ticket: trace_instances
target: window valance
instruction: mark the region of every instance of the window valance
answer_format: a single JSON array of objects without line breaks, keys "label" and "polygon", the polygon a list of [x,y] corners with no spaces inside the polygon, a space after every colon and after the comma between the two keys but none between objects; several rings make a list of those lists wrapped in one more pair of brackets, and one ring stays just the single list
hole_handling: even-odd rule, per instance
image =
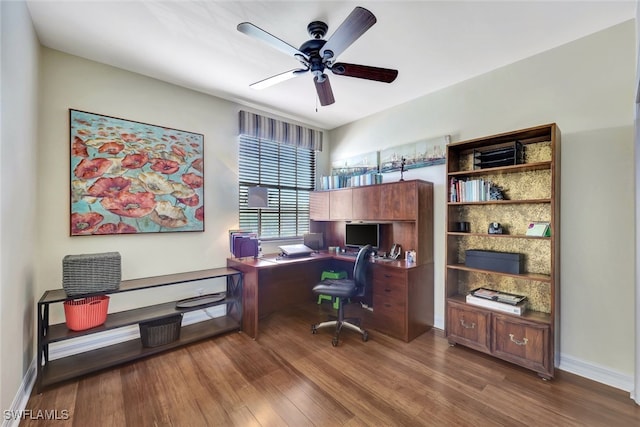
[{"label": "window valance", "polygon": [[319,131],[267,117],[245,111],[239,111],[239,131],[240,135],[245,135],[261,139],[267,139],[276,142],[317,151],[322,151],[323,132]]}]

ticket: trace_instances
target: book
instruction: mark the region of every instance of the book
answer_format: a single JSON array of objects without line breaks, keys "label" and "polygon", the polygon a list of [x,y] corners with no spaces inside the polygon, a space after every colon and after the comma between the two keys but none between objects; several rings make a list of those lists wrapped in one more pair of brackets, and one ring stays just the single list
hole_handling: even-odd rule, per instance
[{"label": "book", "polygon": [[550,222],[531,222],[528,226],[526,233],[527,236],[548,237],[551,235],[550,230]]},{"label": "book", "polygon": [[526,312],[526,303],[523,301],[515,305],[514,305],[480,297],[476,297],[469,293],[466,297],[466,302],[469,304],[491,309],[503,312],[517,315],[521,315]]},{"label": "book", "polygon": [[508,304],[514,305],[518,304],[526,299],[526,296],[503,292],[485,288],[478,288],[470,292],[471,295],[481,298],[495,301]]}]

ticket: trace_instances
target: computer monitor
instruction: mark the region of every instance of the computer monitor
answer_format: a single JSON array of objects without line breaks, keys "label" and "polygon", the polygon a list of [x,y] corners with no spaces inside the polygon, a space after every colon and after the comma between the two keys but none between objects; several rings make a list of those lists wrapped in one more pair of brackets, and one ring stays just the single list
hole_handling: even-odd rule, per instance
[{"label": "computer monitor", "polygon": [[359,248],[369,244],[375,249],[379,248],[379,232],[380,228],[378,223],[347,223],[345,227],[345,246],[355,248]]}]

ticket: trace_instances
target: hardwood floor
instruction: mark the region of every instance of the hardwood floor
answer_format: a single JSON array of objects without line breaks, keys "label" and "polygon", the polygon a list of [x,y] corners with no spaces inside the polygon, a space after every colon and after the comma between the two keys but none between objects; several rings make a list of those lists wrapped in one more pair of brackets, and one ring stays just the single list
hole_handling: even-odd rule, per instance
[{"label": "hardwood floor", "polygon": [[[430,331],[407,344],[370,329],[369,342],[363,342],[359,334],[343,330],[340,346],[331,346],[332,330],[322,329],[312,336],[309,324],[325,319],[328,305],[310,304],[274,314],[260,322],[261,337],[256,341],[241,333],[231,333],[60,385],[31,396],[26,407],[32,414],[21,421],[21,426],[288,426],[623,426],[640,425],[640,409],[625,392],[561,371],[554,380],[545,382],[532,372],[459,346],[450,347],[440,331]],[[68,420],[43,421],[46,411],[55,411],[60,419],[68,410]]]}]

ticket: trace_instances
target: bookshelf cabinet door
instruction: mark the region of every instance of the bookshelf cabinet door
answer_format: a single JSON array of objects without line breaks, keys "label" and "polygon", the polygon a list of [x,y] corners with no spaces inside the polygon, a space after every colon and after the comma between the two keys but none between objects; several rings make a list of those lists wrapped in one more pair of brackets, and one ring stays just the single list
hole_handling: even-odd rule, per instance
[{"label": "bookshelf cabinet door", "polygon": [[450,303],[447,303],[447,337],[449,341],[461,344],[483,352],[490,353],[490,329],[489,313],[480,310],[476,310],[467,306]]},{"label": "bookshelf cabinet door", "polygon": [[543,374],[552,374],[553,366],[549,352],[550,338],[550,329],[549,325],[526,322],[513,317],[493,314],[493,346],[495,355],[504,359],[518,364]]}]

